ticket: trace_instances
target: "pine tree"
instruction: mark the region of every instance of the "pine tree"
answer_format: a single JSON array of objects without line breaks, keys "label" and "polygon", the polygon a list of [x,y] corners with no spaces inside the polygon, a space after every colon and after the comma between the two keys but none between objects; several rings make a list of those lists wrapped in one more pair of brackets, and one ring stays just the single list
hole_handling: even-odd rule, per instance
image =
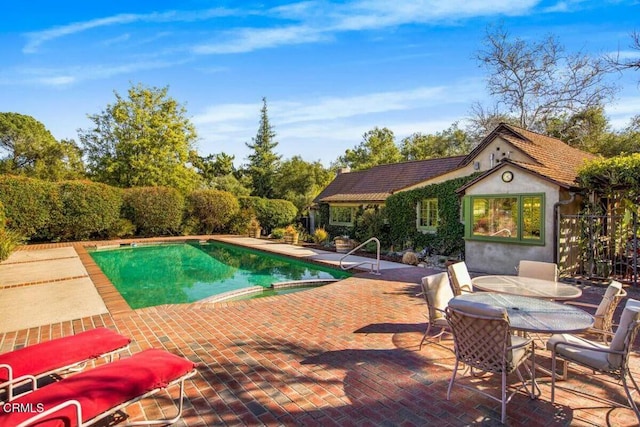
[{"label": "pine tree", "polygon": [[268,119],[266,98],[263,98],[263,106],[261,110],[261,116],[259,128],[255,138],[251,138],[253,143],[246,143],[247,147],[253,150],[253,153],[248,156],[249,162],[247,173],[251,179],[253,188],[252,195],[267,198],[272,198],[274,194],[273,184],[281,156],[276,155],[272,150],[279,144],[274,139],[276,135]]}]

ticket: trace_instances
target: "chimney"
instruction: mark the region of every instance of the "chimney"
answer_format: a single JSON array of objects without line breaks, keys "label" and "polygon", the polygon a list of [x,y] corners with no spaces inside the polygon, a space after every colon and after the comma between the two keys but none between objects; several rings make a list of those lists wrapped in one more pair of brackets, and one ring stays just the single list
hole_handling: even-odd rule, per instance
[{"label": "chimney", "polygon": [[343,174],[345,173],[349,173],[350,171],[350,167],[348,166],[344,166],[346,167],[339,168],[337,171],[337,175]]}]

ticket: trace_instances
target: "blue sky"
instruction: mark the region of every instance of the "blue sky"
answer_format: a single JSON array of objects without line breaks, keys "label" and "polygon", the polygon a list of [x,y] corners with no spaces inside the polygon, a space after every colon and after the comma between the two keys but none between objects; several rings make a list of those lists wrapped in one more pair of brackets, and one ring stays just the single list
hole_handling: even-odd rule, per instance
[{"label": "blue sky", "polygon": [[[620,51],[622,55],[640,55],[629,49],[632,30],[640,31],[640,0],[549,0],[426,0],[404,1],[378,0],[289,2],[285,1],[241,2],[193,0],[156,2],[105,2],[41,1],[4,3],[0,39],[0,111],[31,115],[44,124],[57,138],[77,138],[77,129],[91,126],[86,115],[98,113],[115,100],[114,91],[124,95],[132,83],[169,88],[169,95],[184,105],[199,134],[198,149],[202,155],[223,152],[236,156],[236,164],[244,163],[249,152],[245,145],[257,132],[262,96],[267,98],[270,120],[277,134],[277,152],[287,159],[297,154],[309,161],[320,160],[326,165],[362,140],[362,134],[375,126],[391,128],[398,140],[415,132],[432,133],[444,130],[456,121],[463,125],[473,103],[489,101],[485,86],[486,72],[473,60],[489,25],[501,24],[512,36],[536,40],[553,33],[569,51],[599,55]],[[606,108],[613,126],[623,127],[633,115],[640,114],[640,73],[631,71],[610,77],[622,88],[615,103]]]}]

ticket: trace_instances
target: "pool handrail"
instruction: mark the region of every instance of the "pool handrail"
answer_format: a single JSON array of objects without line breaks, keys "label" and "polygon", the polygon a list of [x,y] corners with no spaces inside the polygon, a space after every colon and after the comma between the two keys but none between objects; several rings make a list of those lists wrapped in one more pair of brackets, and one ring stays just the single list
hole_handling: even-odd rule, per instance
[{"label": "pool handrail", "polygon": [[[379,239],[375,237],[371,237],[363,243],[354,248],[340,258],[339,263],[341,270],[348,270],[352,269],[361,265],[370,264],[370,272],[376,275],[380,275],[380,251],[381,247]],[[367,244],[372,241],[375,241],[377,247],[376,258],[376,262],[370,261],[364,261],[354,264],[346,266],[343,265],[343,260],[344,260],[353,253]]]}]

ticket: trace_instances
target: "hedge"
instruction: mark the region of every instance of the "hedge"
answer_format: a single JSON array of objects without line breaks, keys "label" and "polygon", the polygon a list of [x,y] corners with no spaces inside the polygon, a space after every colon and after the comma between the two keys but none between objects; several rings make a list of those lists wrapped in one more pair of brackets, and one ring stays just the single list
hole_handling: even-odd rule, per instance
[{"label": "hedge", "polygon": [[4,204],[7,228],[15,231],[31,240],[41,241],[55,238],[51,231],[52,225],[61,217],[61,206],[58,191],[58,187],[56,183],[18,176],[6,175],[0,175],[0,201]]},{"label": "hedge", "polygon": [[51,226],[53,233],[62,240],[84,240],[94,237],[107,237],[116,226],[119,219],[122,205],[122,190],[108,185],[86,181],[67,181],[59,184],[58,191],[61,208],[61,214],[57,221]]},{"label": "hedge", "polygon": [[184,198],[178,190],[166,187],[137,187],[124,190],[123,207],[123,216],[136,226],[136,235],[147,236],[172,235],[180,234],[185,204]]},{"label": "hedge", "polygon": [[198,190],[191,193],[187,198],[187,207],[190,218],[196,221],[199,226],[199,232],[206,234],[210,234],[214,232],[226,232],[231,221],[240,212],[240,205],[236,197],[232,194],[225,191],[207,189],[209,190]]},{"label": "hedge", "polygon": [[296,218],[298,211],[294,204],[289,201],[280,199],[268,199],[251,196],[247,197],[239,197],[238,200],[242,209],[247,209],[253,211],[263,230],[268,234],[275,228],[282,227],[292,223]]}]

